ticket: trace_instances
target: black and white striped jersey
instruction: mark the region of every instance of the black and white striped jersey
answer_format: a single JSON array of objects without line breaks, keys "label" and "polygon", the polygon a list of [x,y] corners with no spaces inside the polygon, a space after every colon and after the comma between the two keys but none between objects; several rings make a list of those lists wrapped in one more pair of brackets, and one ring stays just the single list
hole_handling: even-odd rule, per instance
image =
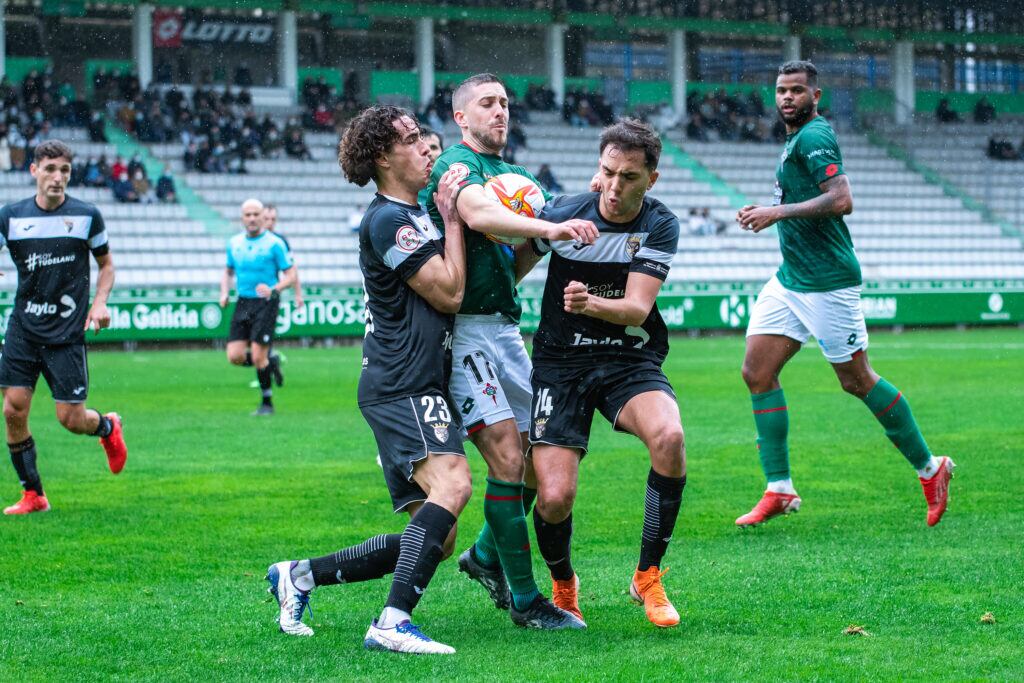
[{"label": "black and white striped jersey", "polygon": [[545,206],[540,218],[557,223],[572,219],[591,220],[601,233],[593,245],[582,245],[569,241],[530,240],[536,254],[551,254],[543,297],[540,323],[534,341],[533,361],[590,364],[596,360],[641,359],[662,363],[668,352],[667,329],[655,303],[645,322],[639,327],[626,327],[588,316],[564,312],[564,290],[571,280],[585,283],[592,295],[612,299],[624,298],[629,273],[640,273],[665,280],[678,246],[679,226],[677,217],[657,199],[645,196],[640,213],[634,220],[624,224],[611,223],[602,217],[599,210],[600,193],[593,192],[578,195],[557,197]]},{"label": "black and white striped jersey", "polygon": [[30,342],[56,345],[82,342],[84,336],[84,326],[89,304],[90,284],[89,254],[101,256],[109,252],[108,240],[102,215],[95,206],[69,196],[57,209],[50,211],[39,208],[34,196],[5,206],[0,211],[0,246],[7,246],[18,273],[18,285],[14,307],[6,334],[18,333]]}]

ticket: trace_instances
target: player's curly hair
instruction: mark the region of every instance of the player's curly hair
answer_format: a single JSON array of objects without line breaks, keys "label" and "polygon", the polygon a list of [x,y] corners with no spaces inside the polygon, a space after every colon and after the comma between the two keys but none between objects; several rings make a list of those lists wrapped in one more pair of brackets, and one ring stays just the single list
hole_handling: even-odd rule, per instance
[{"label": "player's curly hair", "polygon": [[646,168],[650,171],[656,170],[659,162],[662,149],[662,144],[656,131],[648,124],[638,119],[626,117],[620,119],[614,124],[605,128],[601,133],[599,152],[603,154],[605,148],[611,145],[624,152],[639,150],[644,152]]},{"label": "player's curly hair", "polygon": [[44,159],[49,159],[66,158],[69,162],[73,161],[74,155],[69,145],[57,139],[52,139],[41,143],[34,148],[33,157],[34,162],[37,163]]},{"label": "player's curly hair", "polygon": [[400,140],[400,134],[392,122],[404,116],[416,120],[413,114],[404,108],[388,105],[375,105],[364,110],[351,121],[343,134],[338,146],[338,162],[346,179],[360,187],[377,178],[376,160],[391,149],[394,144]]}]

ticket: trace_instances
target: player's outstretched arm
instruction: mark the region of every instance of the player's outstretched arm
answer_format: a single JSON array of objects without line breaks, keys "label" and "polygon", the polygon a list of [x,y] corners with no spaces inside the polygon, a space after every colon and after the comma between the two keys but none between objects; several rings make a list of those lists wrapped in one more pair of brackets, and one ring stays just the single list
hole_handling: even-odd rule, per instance
[{"label": "player's outstretched arm", "polygon": [[738,212],[736,220],[742,228],[757,233],[781,220],[792,218],[819,218],[848,215],[853,211],[852,191],[848,178],[845,174],[835,176],[819,184],[822,194],[807,201],[795,204],[784,204],[767,207],[752,205],[745,206]]},{"label": "player's outstretched arm", "polygon": [[227,267],[222,275],[220,286],[220,297],[219,302],[222,309],[228,305],[229,297],[229,293],[234,276],[234,269],[230,267]]},{"label": "player's outstretched arm", "polygon": [[620,325],[629,326],[641,326],[650,314],[663,281],[656,277],[637,272],[631,272],[628,276],[624,297],[617,299],[602,298],[589,293],[586,285],[576,281],[571,281],[564,290],[564,311],[585,315]]},{"label": "player's outstretched arm", "polygon": [[106,305],[115,280],[115,272],[113,260],[110,252],[94,257],[99,267],[96,294],[85,321],[85,331],[92,327],[97,334],[100,330],[109,327],[112,318]]},{"label": "player's outstretched arm", "polygon": [[444,313],[457,313],[461,306],[465,288],[466,266],[463,224],[456,207],[455,198],[458,192],[458,175],[449,170],[439,179],[438,190],[433,196],[445,225],[445,256],[434,255],[407,280],[408,285],[436,309]]},{"label": "player's outstretched arm", "polygon": [[510,237],[530,238],[535,237],[544,238],[555,241],[575,241],[591,245],[598,238],[598,230],[591,221],[573,219],[557,224],[542,220],[519,215],[486,197],[482,185],[468,185],[458,194],[457,201],[458,212],[468,227],[476,231]]}]

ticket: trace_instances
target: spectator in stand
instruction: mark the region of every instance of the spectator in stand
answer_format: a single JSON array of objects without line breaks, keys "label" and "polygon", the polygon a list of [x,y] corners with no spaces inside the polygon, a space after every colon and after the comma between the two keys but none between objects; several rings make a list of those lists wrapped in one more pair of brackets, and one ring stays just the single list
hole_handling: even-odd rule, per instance
[{"label": "spectator in stand", "polygon": [[250,68],[246,60],[242,60],[235,69],[233,81],[234,85],[246,88],[253,86],[253,80]]},{"label": "spectator in stand", "polygon": [[143,203],[153,203],[154,197],[149,179],[146,176],[144,170],[139,169],[131,176],[132,180],[131,183],[134,192],[139,201]]},{"label": "spectator in stand", "polygon": [[977,102],[974,109],[974,121],[979,124],[987,124],[993,122],[996,117],[996,111],[994,106],[989,102],[985,96],[982,96]]},{"label": "spectator in stand", "polygon": [[293,128],[289,133],[285,141],[285,152],[290,158],[305,160],[311,160],[312,156],[304,140],[301,129]]},{"label": "spectator in stand", "polygon": [[696,141],[705,142],[709,139],[707,131],[704,124],[704,120],[698,110],[691,115],[686,128],[686,132],[687,138]]},{"label": "spectator in stand", "polygon": [[12,170],[11,150],[9,142],[7,138],[7,133],[6,126],[0,126],[0,172],[7,172]]},{"label": "spectator in stand", "polygon": [[125,203],[137,203],[140,199],[135,192],[132,184],[129,179],[126,171],[117,176],[112,185],[112,189],[114,197],[118,202]]},{"label": "spectator in stand", "polygon": [[1020,158],[1020,154],[1016,151],[1008,140],[996,138],[995,136],[989,138],[987,153],[988,157],[997,160],[1016,160]]},{"label": "spectator in stand", "polygon": [[704,222],[697,208],[693,207],[689,211],[687,223],[687,228],[690,234],[695,235],[704,235]]},{"label": "spectator in stand", "polygon": [[88,187],[102,187],[107,185],[107,180],[103,175],[97,159],[93,157],[89,157],[85,165],[82,181],[82,184]]},{"label": "spectator in stand", "polygon": [[543,163],[537,173],[536,178],[547,191],[553,194],[560,194],[565,192],[564,187],[559,183],[550,167],[548,163]]},{"label": "spectator in stand", "polygon": [[100,111],[96,111],[91,114],[88,130],[90,142],[99,143],[108,143],[105,131],[105,120],[103,115]]},{"label": "spectator in stand", "polygon": [[715,234],[721,234],[727,229],[727,223],[716,219],[710,214],[710,207],[704,207],[702,211],[702,219],[704,219],[706,234],[710,235]]},{"label": "spectator in stand", "polygon": [[165,164],[162,172],[157,181],[156,190],[156,196],[158,200],[164,203],[177,203],[176,188],[170,164]]},{"label": "spectator in stand", "polygon": [[170,62],[164,59],[160,59],[157,63],[154,76],[157,83],[166,84],[170,84],[173,79],[173,74]]},{"label": "spectator in stand", "polygon": [[122,175],[128,175],[128,167],[124,160],[120,155],[116,155],[114,162],[111,166],[110,171],[112,177],[116,179],[120,179]]},{"label": "spectator in stand", "polygon": [[128,174],[132,179],[140,170],[145,176],[146,172],[140,153],[135,153],[128,162],[127,169]]},{"label": "spectator in stand", "polygon": [[941,123],[958,123],[962,120],[958,113],[951,109],[948,98],[942,98],[939,103],[935,112],[937,120]]}]

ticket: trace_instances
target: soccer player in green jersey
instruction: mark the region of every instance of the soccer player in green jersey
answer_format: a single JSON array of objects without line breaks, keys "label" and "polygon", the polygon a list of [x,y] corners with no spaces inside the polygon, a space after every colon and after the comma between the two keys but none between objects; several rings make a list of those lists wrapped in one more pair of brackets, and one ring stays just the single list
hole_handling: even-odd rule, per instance
[{"label": "soccer player in green jersey", "polygon": [[761,290],[748,322],[746,353],[741,373],[751,393],[760,459],[767,481],[767,491],[752,510],[735,521],[741,527],[756,525],[773,517],[798,510],[801,503],[791,480],[788,457],[788,409],[778,377],[787,362],[813,334],[845,391],[861,399],[883,427],[887,436],[917,471],[927,500],[927,525],[935,526],[946,510],[954,464],[948,456],[935,457],[929,449],[901,392],[871,369],[867,355],[868,338],[860,302],[861,271],[844,218],[853,211],[852,193],[833,129],[816,111],[822,93],[817,84],[817,68],[808,61],[789,61],[780,67],[776,83],[776,106],[787,130],[787,140],[778,165],[773,206],[745,206],[736,214],[742,228],[757,233],[777,223],[783,262],[776,275]]},{"label": "soccer player in green jersey", "polygon": [[[465,295],[454,328],[451,393],[469,436],[487,462],[488,472],[484,509],[486,523],[474,545],[459,557],[459,569],[484,585],[498,608],[508,609],[515,624],[538,629],[584,628],[583,622],[541,596],[532,572],[528,531],[524,510],[529,508],[537,490],[524,488],[525,446],[528,442],[532,389],[530,381],[531,366],[518,326],[522,310],[517,293],[516,255],[510,247],[487,238],[487,234],[526,238],[533,237],[593,243],[598,234],[592,222],[574,219],[557,224],[519,215],[485,197],[484,185],[488,179],[503,173],[517,173],[536,181],[530,173],[501,159],[509,126],[508,97],[502,82],[492,74],[478,74],[463,81],[453,94],[453,115],[462,133],[462,141],[447,148],[435,162],[427,195],[431,197],[440,178],[451,169],[461,176],[456,203],[459,215],[470,229],[465,233],[467,272]],[[433,200],[427,203],[436,227],[444,229]],[[525,243],[517,249],[530,250]]]}]

